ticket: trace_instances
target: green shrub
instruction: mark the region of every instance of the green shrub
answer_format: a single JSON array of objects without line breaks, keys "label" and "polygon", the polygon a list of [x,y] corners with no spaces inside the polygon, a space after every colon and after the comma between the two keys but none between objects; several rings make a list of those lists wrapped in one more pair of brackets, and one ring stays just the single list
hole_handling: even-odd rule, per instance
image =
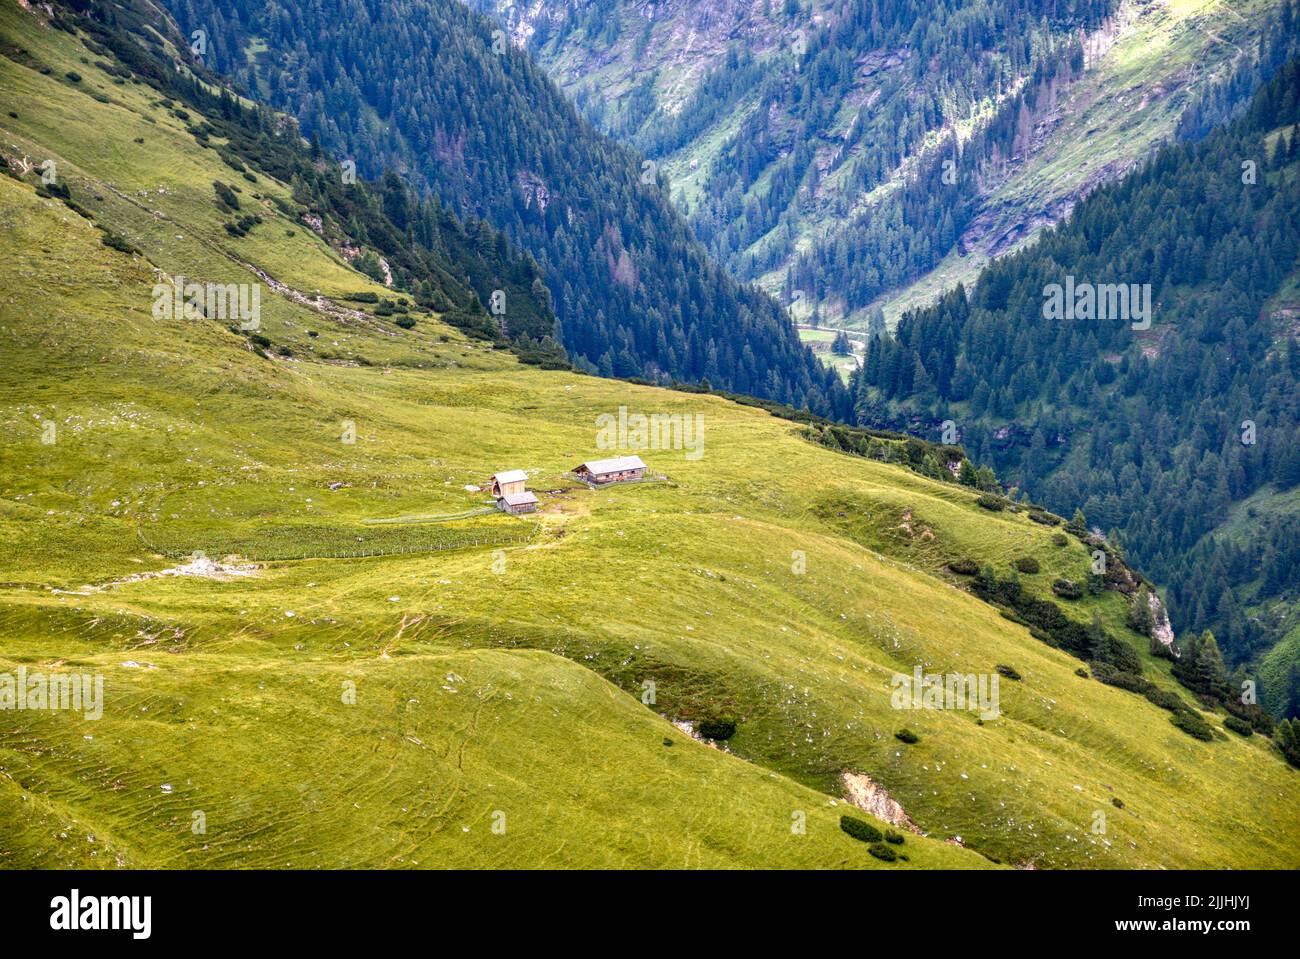
[{"label": "green shrub", "polygon": [[874,826],[858,818],[842,814],[840,821],[840,828],[852,837],[861,841],[870,843],[879,842],[882,838],[881,832]]},{"label": "green shrub", "polygon": [[68,71],[65,75],[71,82],[78,83],[82,81],[82,76],[78,73],[74,71]]},{"label": "green shrub", "polygon": [[1007,678],[1016,681],[1021,680],[1021,674],[1011,666],[1003,664],[998,664],[995,668],[998,673]]},{"label": "green shrub", "polygon": [[895,737],[902,742],[909,744],[913,744],[918,742],[919,738],[914,732],[907,728],[899,729],[895,734]]},{"label": "green shrub", "polygon": [[723,741],[731,738],[736,733],[736,724],[734,720],[726,717],[716,717],[701,721],[698,727],[698,731],[701,736],[710,740]]},{"label": "green shrub", "polygon": [[1130,671],[1119,670],[1110,664],[1103,661],[1092,662],[1092,674],[1095,679],[1102,683],[1145,695],[1152,688],[1152,684],[1142,676]]},{"label": "green shrub", "polygon": [[1170,718],[1172,723],[1187,734],[1203,741],[1213,741],[1213,730],[1198,714],[1189,710],[1183,710],[1172,714]]},{"label": "green shrub", "polygon": [[101,238],[102,243],[106,246],[128,255],[137,255],[140,251],[123,238],[116,234],[101,227],[103,234]]},{"label": "green shrub", "polygon": [[1300,769],[1300,718],[1296,719],[1284,719],[1278,722],[1275,732],[1275,741],[1288,763]]},{"label": "green shrub", "polygon": [[240,209],[240,203],[235,193],[230,186],[219,180],[213,180],[213,186],[214,190],[217,195],[219,202],[233,211]]},{"label": "green shrub", "polygon": [[1252,725],[1248,722],[1235,716],[1229,716],[1224,719],[1223,723],[1224,727],[1245,737],[1253,736],[1254,730]]},{"label": "green shrub", "polygon": [[1060,597],[1065,599],[1076,600],[1082,598],[1083,594],[1082,588],[1077,584],[1072,581],[1058,577],[1053,583],[1052,588],[1053,593]]},{"label": "green shrub", "polygon": [[1069,538],[1066,534],[1058,532],[1053,534],[1052,539],[1053,544],[1059,547],[1063,547],[1069,544]]},{"label": "green shrub", "polygon": [[403,329],[410,330],[416,325],[416,321],[413,317],[404,314],[398,317],[395,321],[396,325]]},{"label": "green shrub", "polygon": [[1020,557],[1015,560],[1013,564],[1018,571],[1028,574],[1036,574],[1040,572],[1040,564],[1034,557]]},{"label": "green shrub", "polygon": [[1125,803],[1117,797],[1112,797],[1111,802],[1114,807],[1118,809],[1122,809],[1125,808]]},{"label": "green shrub", "polygon": [[979,572],[979,568],[975,561],[967,558],[963,558],[949,562],[946,567],[952,572],[959,575],[970,576],[976,575]]},{"label": "green shrub", "polygon": [[1088,671],[1085,667],[1080,667],[1075,670],[1075,675],[1085,679],[1089,679],[1090,675]]},{"label": "green shrub", "polygon": [[1176,694],[1152,685],[1142,692],[1148,700],[1159,707],[1174,712],[1186,709],[1186,705]]},{"label": "green shrub", "polygon": [[868,852],[874,857],[883,861],[888,862],[895,861],[898,857],[894,850],[883,843],[877,842],[871,844],[868,848]]},{"label": "green shrub", "polygon": [[885,842],[895,845],[900,845],[904,844],[905,840],[903,835],[893,829],[885,829]]},{"label": "green shrub", "polygon": [[1006,503],[1002,497],[992,495],[986,493],[979,496],[976,501],[977,505],[987,510],[994,511],[1001,511],[1005,509]]}]

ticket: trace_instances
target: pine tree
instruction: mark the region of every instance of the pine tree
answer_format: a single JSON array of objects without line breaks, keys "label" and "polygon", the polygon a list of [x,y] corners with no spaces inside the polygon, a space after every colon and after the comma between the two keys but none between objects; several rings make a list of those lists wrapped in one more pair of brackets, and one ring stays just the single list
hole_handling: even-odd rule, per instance
[{"label": "pine tree", "polygon": [[1142,586],[1138,591],[1127,616],[1127,625],[1141,635],[1151,637],[1154,629],[1154,616],[1150,603],[1150,593],[1146,586]]}]

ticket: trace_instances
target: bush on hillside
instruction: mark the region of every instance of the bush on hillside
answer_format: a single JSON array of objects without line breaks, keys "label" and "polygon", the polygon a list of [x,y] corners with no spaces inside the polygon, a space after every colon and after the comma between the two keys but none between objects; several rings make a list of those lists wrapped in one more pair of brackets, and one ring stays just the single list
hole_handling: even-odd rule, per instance
[{"label": "bush on hillside", "polygon": [[1076,600],[1082,598],[1083,594],[1082,588],[1077,584],[1072,581],[1062,578],[1058,578],[1052,583],[1052,592],[1063,599]]},{"label": "bush on hillside", "polygon": [[1001,511],[1005,509],[1006,505],[1005,500],[1001,497],[989,494],[981,494],[976,501],[977,505],[985,509],[992,511]]},{"label": "bush on hillside", "polygon": [[1276,742],[1288,762],[1293,766],[1300,768],[1300,719],[1283,719],[1276,726]]},{"label": "bush on hillside", "polygon": [[895,737],[902,742],[909,744],[914,744],[919,741],[919,737],[914,732],[907,728],[899,729],[895,734]]},{"label": "bush on hillside", "polygon": [[964,558],[952,561],[947,564],[948,569],[952,572],[959,575],[970,576],[976,575],[979,571],[979,567],[974,560]]},{"label": "bush on hillside", "polygon": [[1258,704],[1246,704],[1229,695],[1221,702],[1225,709],[1235,717],[1250,724],[1255,731],[1267,736],[1273,736],[1275,727],[1272,717]]},{"label": "bush on hillside", "polygon": [[1091,663],[1093,678],[1104,684],[1118,687],[1136,693],[1145,694],[1152,684],[1141,676],[1132,672],[1120,670],[1108,663],[1101,661]]},{"label": "bush on hillside", "polygon": [[702,720],[697,729],[700,735],[708,740],[723,741],[730,739],[736,733],[736,721],[728,717],[716,717]]},{"label": "bush on hillside", "polygon": [[1152,684],[1142,692],[1148,700],[1159,707],[1174,712],[1186,709],[1186,704],[1175,694]]},{"label": "bush on hillside", "polygon": [[892,862],[898,858],[894,850],[883,843],[877,842],[872,844],[868,848],[868,852],[874,857],[883,861]]},{"label": "bush on hillside", "polygon": [[1018,571],[1027,574],[1036,574],[1040,572],[1040,564],[1034,557],[1020,557],[1015,560],[1013,564]]},{"label": "bush on hillside", "polygon": [[230,186],[219,180],[213,180],[213,187],[218,198],[219,202],[233,211],[240,209],[240,204],[237,196]]},{"label": "bush on hillside", "polygon": [[998,673],[1007,678],[1016,681],[1021,680],[1021,674],[1011,666],[1003,664],[998,664],[995,668]]},{"label": "bush on hillside", "polygon": [[885,842],[896,845],[900,845],[904,844],[905,840],[903,835],[893,829],[885,829]]},{"label": "bush on hillside", "polygon": [[1170,718],[1172,723],[1187,734],[1202,741],[1213,741],[1213,730],[1198,714],[1189,710],[1183,710],[1172,714]]},{"label": "bush on hillside", "polygon": [[882,838],[881,832],[874,826],[858,818],[842,814],[840,821],[840,826],[843,831],[858,840],[870,843],[879,842]]},{"label": "bush on hillside", "polygon": [[101,238],[102,243],[106,246],[128,255],[137,255],[140,251],[126,240],[118,235],[101,227],[103,234]]},{"label": "bush on hillside", "polygon": [[1244,737],[1249,737],[1253,735],[1254,729],[1250,723],[1234,716],[1229,716],[1224,719],[1223,723],[1224,727]]},{"label": "bush on hillside", "polygon": [[1065,533],[1057,533],[1053,534],[1052,539],[1053,544],[1059,547],[1067,546],[1069,542],[1069,538]]}]

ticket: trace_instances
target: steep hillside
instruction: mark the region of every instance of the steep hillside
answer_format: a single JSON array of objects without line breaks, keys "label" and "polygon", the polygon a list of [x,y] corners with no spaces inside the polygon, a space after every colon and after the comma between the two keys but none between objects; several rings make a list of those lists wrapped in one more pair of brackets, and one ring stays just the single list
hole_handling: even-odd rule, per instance
[{"label": "steep hillside", "polygon": [[[965,443],[1009,479],[1060,510],[1079,503],[1091,522],[1108,531],[1155,580],[1168,585],[1175,627],[1199,632],[1212,628],[1232,664],[1252,666],[1290,630],[1300,571],[1300,541],[1290,501],[1300,475],[1300,347],[1296,340],[1296,280],[1300,251],[1300,67],[1300,58],[1284,66],[1236,121],[1194,144],[1168,148],[1137,173],[1094,194],[1033,248],[987,267],[969,296],[961,286],[933,307],[905,315],[894,337],[874,341],[855,385],[863,417],[882,424],[910,423],[922,432],[947,419],[960,426]],[[1300,711],[1288,670],[1273,660],[1269,672],[1267,699],[1281,716]],[[1052,294],[1069,288],[1080,305],[1095,291],[1095,306],[1077,315],[1052,310]],[[1116,313],[1116,292],[1123,289],[1130,306]]]},{"label": "steep hillside", "polygon": [[385,0],[380,4],[332,0],[282,6],[272,0],[244,0],[233,4],[188,0],[170,4],[184,33],[206,36],[205,62],[301,120],[305,131],[333,155],[350,157],[369,176],[394,168],[462,216],[485,218],[536,259],[549,287],[563,343],[577,367],[604,375],[635,376],[656,382],[702,382],[843,417],[851,412],[843,384],[802,346],[786,314],[768,296],[738,284],[709,260],[639,157],[588,126],[537,66],[492,33],[491,23],[455,0]]},{"label": "steep hillside", "polygon": [[[6,636],[0,672],[81,670],[105,676],[102,720],[63,710],[6,711],[0,730],[0,862],[7,866],[591,866],[975,868],[999,863],[1051,867],[1290,867],[1300,864],[1294,777],[1270,739],[1222,732],[1223,711],[1198,705],[1127,623],[1138,579],[1111,553],[1108,579],[1066,601],[1052,592],[1057,579],[1087,584],[1096,547],[1046,516],[969,487],[992,482],[948,447],[798,423],[720,398],[532,367],[428,313],[409,330],[373,308],[337,309],[347,296],[392,294],[272,209],[294,189],[254,163],[248,187],[272,202],[246,237],[230,236],[212,191],[230,165],[184,127],[207,120],[197,102],[166,104],[146,71],[49,24],[43,13],[0,7],[0,219],[5,225],[0,271],[0,619]],[[640,450],[658,480],[591,490],[568,473],[577,461],[602,456],[600,416],[629,411],[703,417],[702,446]],[[261,343],[224,321],[162,313],[158,271],[232,284],[263,281]],[[895,709],[891,680],[917,669],[1001,678],[997,716],[961,709]],[[525,468],[543,508],[525,519],[485,510],[484,478],[504,468]],[[880,859],[839,826],[856,804],[897,821],[903,859]],[[54,184],[40,181],[45,159],[59,170]]]},{"label": "steep hillside", "polygon": [[[891,324],[907,306],[930,301],[959,281],[971,281],[987,260],[1019,248],[1101,183],[1122,175],[1178,129],[1187,107],[1201,104],[1209,89],[1261,58],[1261,44],[1293,31],[1294,6],[1277,0],[1130,0],[1070,3],[995,0],[745,3],[542,2],[523,5],[476,0],[479,7],[496,13],[597,123],[645,151],[668,176],[674,197],[715,256],[740,278],[757,280],[788,302],[799,319],[816,313],[835,324],[865,329],[873,308],[883,308]],[[1224,86],[1214,103],[1223,112],[1253,92],[1250,81]],[[1285,58],[1266,51],[1273,66]]]}]

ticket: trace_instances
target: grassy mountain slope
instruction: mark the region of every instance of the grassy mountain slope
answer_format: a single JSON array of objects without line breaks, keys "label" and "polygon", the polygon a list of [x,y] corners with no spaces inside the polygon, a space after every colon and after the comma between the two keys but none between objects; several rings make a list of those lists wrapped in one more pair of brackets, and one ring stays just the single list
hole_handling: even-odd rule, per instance
[{"label": "grassy mountain slope", "polygon": [[[0,150],[11,159],[51,157],[95,222],[141,246],[136,257],[105,246],[96,227],[24,178],[0,176],[5,255],[0,261],[0,618],[6,637],[0,669],[103,670],[105,718],[94,723],[65,712],[8,712],[0,726],[0,864],[118,866],[724,866],[979,867],[989,861],[1044,866],[1283,866],[1300,863],[1293,773],[1262,737],[1190,739],[1147,699],[1075,674],[1081,664],[969,594],[945,564],[968,557],[1006,572],[1017,557],[1037,557],[1042,572],[1022,577],[1026,591],[1047,598],[1054,577],[1085,578],[1089,551],[1016,513],[980,510],[973,490],[808,443],[795,424],[725,400],[528,367],[430,317],[411,330],[318,309],[269,289],[263,299],[264,332],[293,355],[262,352],[218,322],[153,318],[154,268],[217,280],[247,280],[250,261],[298,290],[375,290],[307,232],[227,240],[208,193],[220,160],[175,129],[146,86],[115,83],[72,38],[11,5],[0,12],[4,43],[39,56],[51,74],[0,58]],[[596,416],[630,410],[704,415],[707,435],[701,460],[668,449],[641,453],[666,481],[591,491],[566,475],[575,462],[598,455]],[[920,663],[929,671],[1015,669],[1022,679],[1002,681],[1000,718],[980,724],[973,712],[891,709],[889,678]],[[870,775],[930,837],[908,835],[904,861],[885,865],[838,829],[847,773]],[[464,488],[509,467],[527,468],[544,509],[526,521],[495,514],[376,528],[375,519],[465,515],[485,498]],[[1108,590],[1065,608],[1122,636],[1127,599]],[[738,727],[723,751],[695,741],[666,720],[696,722],[725,711]],[[219,560],[233,542],[242,554],[227,577],[161,574],[197,550]],[[1178,689],[1141,639],[1127,633],[1152,681]],[[356,443],[340,442],[342,420],[356,423]],[[286,190],[258,170],[260,192]],[[910,746],[893,737],[905,725],[920,737]],[[309,558],[278,559],[288,541]]]}]

